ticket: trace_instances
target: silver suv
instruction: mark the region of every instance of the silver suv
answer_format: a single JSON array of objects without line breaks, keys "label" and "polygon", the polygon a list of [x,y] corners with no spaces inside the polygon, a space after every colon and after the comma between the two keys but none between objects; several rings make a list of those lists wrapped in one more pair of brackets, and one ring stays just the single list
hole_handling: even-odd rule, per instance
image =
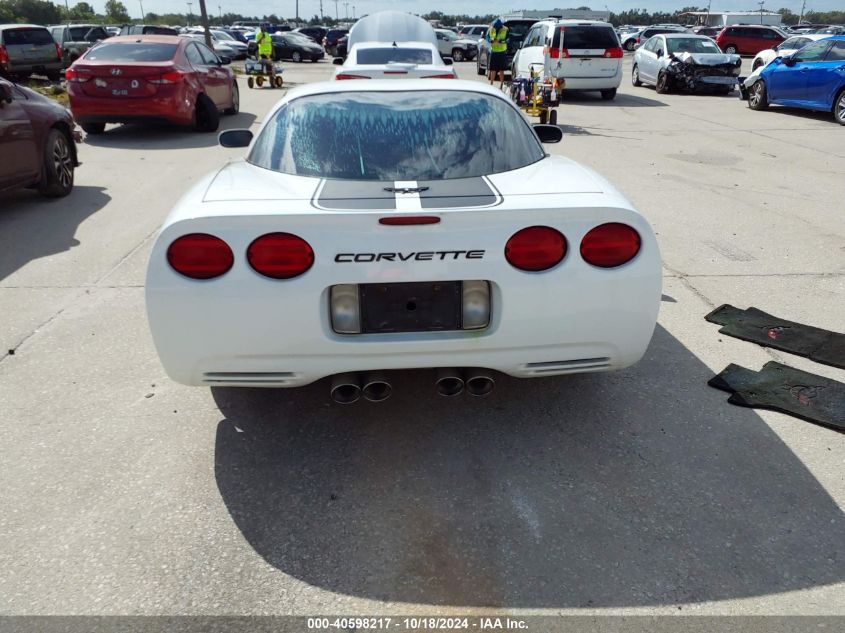
[{"label": "silver suv", "polygon": [[451,57],[455,62],[468,61],[475,59],[478,52],[478,47],[476,41],[457,35],[452,31],[445,29],[435,29],[435,33],[437,38],[437,47],[442,57]]},{"label": "silver suv", "polygon": [[19,24],[0,24],[0,75],[20,79],[24,79],[33,74],[45,75],[52,81],[57,81],[63,68],[61,47],[57,45],[48,29],[42,26]]}]

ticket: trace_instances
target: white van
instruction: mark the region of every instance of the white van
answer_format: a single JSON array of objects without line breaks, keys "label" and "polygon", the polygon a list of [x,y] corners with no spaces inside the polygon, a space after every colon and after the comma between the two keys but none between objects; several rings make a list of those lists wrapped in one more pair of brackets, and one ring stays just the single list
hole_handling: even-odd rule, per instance
[{"label": "white van", "polygon": [[[529,77],[532,64],[543,64],[544,75],[565,79],[565,91],[599,91],[603,99],[612,100],[622,79],[623,52],[617,35],[612,25],[606,22],[574,20],[550,20],[536,22],[526,35],[522,46],[514,58],[512,70],[513,76]],[[535,71],[540,67],[534,65]]]}]

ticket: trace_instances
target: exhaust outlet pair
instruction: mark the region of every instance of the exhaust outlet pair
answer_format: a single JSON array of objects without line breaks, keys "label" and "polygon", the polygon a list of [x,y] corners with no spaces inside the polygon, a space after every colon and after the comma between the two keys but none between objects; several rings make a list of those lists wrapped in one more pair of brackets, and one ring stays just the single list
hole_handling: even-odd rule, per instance
[{"label": "exhaust outlet pair", "polygon": [[367,400],[373,402],[380,402],[385,400],[391,395],[392,386],[381,373],[370,373],[362,375],[355,373],[346,373],[333,376],[331,384],[331,398],[338,404],[351,404],[359,400],[362,396]]},{"label": "exhaust outlet pair", "polygon": [[484,370],[476,369],[462,370],[451,368],[438,370],[435,385],[438,394],[445,397],[459,396],[465,389],[471,396],[482,397],[489,395],[493,390],[495,382],[492,376]]}]

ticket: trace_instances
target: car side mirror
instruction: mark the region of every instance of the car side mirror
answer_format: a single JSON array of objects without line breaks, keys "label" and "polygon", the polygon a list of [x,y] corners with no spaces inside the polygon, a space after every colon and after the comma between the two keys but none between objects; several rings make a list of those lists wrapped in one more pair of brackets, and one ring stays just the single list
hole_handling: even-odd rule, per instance
[{"label": "car side mirror", "polygon": [[771,50],[777,51],[779,50],[779,46],[780,45],[776,44],[771,47]]},{"label": "car side mirror", "polygon": [[563,136],[563,133],[561,129],[555,125],[543,124],[534,124],[533,129],[542,143],[557,143],[561,141]]},{"label": "car side mirror", "polygon": [[247,129],[232,129],[221,132],[218,136],[218,142],[222,147],[231,148],[248,147],[253,138],[253,133]]},{"label": "car side mirror", "polygon": [[442,58],[445,65],[448,66],[452,66],[454,62],[453,63],[453,58],[448,56]]},{"label": "car side mirror", "polygon": [[791,67],[795,65],[796,61],[792,56],[782,57],[782,63],[787,66]]},{"label": "car side mirror", "polygon": [[6,103],[12,103],[13,99],[13,94],[11,85],[3,83],[0,86],[0,107]]},{"label": "car side mirror", "polygon": [[339,57],[334,57],[332,63],[335,65],[343,65],[344,61],[343,58]]},{"label": "car side mirror", "polygon": [[659,58],[663,57],[664,53],[662,49],[658,49],[656,52],[656,56]]},{"label": "car side mirror", "polygon": [[219,59],[219,64],[222,65],[227,65],[231,64],[232,59],[226,56],[220,56]]}]

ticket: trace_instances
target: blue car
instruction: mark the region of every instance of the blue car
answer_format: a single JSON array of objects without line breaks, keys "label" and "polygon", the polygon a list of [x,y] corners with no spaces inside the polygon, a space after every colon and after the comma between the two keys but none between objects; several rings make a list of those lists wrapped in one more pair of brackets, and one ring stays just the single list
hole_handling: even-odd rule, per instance
[{"label": "blue car", "polygon": [[811,43],[791,55],[776,58],[761,70],[745,80],[743,88],[747,89],[749,107],[755,110],[763,110],[774,104],[814,110],[832,112],[836,121],[845,126],[845,36],[838,35]]}]

